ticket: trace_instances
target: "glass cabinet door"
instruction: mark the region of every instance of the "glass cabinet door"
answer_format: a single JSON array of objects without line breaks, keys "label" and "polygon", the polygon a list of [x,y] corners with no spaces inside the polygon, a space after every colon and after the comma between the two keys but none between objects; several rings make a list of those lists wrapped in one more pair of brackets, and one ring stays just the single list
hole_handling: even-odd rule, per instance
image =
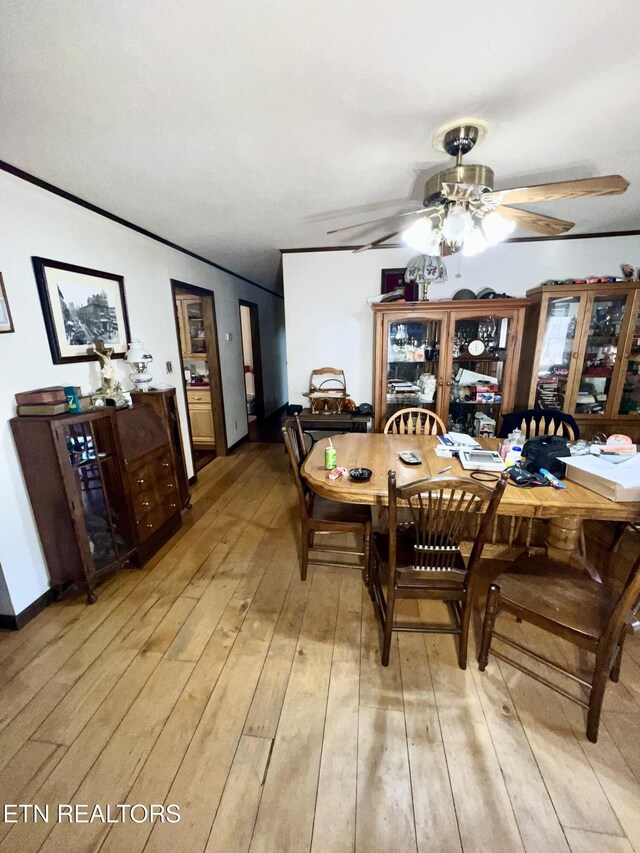
[{"label": "glass cabinet door", "polygon": [[627,415],[640,414],[640,313],[638,313],[630,331],[631,339],[629,353],[622,366],[623,376],[623,382],[618,414]]},{"label": "glass cabinet door", "polygon": [[441,320],[431,319],[418,320],[409,318],[389,323],[387,343],[387,373],[386,418],[403,408],[418,407],[436,411],[440,403],[441,388],[438,384],[438,375],[440,359]]},{"label": "glass cabinet door", "polygon": [[448,429],[477,436],[495,435],[499,426],[499,417],[502,407],[510,319],[488,314],[484,316],[456,320],[454,327],[452,366],[448,423]]},{"label": "glass cabinet door", "polygon": [[185,305],[190,352],[193,354],[206,354],[206,344],[202,304],[200,299],[194,300],[185,300]]},{"label": "glass cabinet door", "polygon": [[596,295],[589,311],[588,328],[579,359],[579,383],[574,405],[576,414],[605,415],[609,394],[613,391],[612,383],[620,334],[623,321],[627,298],[626,293],[617,295]]},{"label": "glass cabinet door", "polygon": [[570,383],[570,375],[576,338],[581,296],[575,295],[564,297],[553,297],[548,300],[535,391],[535,407],[563,410]]},{"label": "glass cabinet door", "polygon": [[118,494],[120,479],[117,472],[117,460],[113,448],[108,441],[103,444],[93,431],[91,422],[80,421],[69,424],[66,430],[65,440],[71,466],[78,479],[81,501],[81,509],[88,538],[91,556],[96,570],[108,566],[130,549],[126,542],[126,533],[121,523],[126,518],[123,495]]}]

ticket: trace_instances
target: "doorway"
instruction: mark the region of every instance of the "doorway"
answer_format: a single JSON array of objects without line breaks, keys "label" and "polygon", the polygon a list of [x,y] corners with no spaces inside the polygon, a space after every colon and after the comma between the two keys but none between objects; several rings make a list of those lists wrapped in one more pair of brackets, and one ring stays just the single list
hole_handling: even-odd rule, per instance
[{"label": "doorway", "polygon": [[244,300],[239,300],[240,321],[244,370],[245,392],[248,426],[250,440],[255,440],[253,436],[255,430],[264,420],[264,406],[262,366],[260,340],[258,305]]},{"label": "doorway", "polygon": [[227,454],[227,446],[219,355],[214,294],[208,290],[171,279],[178,341],[180,345],[182,382],[184,389],[192,451],[193,467],[196,474],[217,456]]}]

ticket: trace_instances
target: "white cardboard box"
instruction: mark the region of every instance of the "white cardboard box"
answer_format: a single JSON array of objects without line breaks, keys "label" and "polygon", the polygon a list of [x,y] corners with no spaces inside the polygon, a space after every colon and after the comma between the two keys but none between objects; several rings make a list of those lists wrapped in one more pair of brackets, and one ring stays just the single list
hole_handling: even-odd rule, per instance
[{"label": "white cardboard box", "polygon": [[616,502],[640,502],[640,455],[635,455],[625,461],[617,463],[612,463],[601,457],[589,455],[573,457],[561,460],[566,463],[566,479],[584,486],[599,494]]}]

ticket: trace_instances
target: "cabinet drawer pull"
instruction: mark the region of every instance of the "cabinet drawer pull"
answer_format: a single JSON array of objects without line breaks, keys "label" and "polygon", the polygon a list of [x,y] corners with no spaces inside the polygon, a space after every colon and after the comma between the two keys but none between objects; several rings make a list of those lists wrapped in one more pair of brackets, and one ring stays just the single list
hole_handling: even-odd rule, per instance
[{"label": "cabinet drawer pull", "polygon": [[172,490],[174,487],[174,486],[173,482],[169,482],[171,483],[168,483],[166,487],[167,487],[168,490]]},{"label": "cabinet drawer pull", "polygon": [[153,523],[149,522],[148,522],[146,526],[148,527],[146,528],[153,528]]},{"label": "cabinet drawer pull", "polygon": [[143,485],[145,481],[144,478],[140,478],[136,480],[138,485]]},{"label": "cabinet drawer pull", "polygon": [[170,505],[171,508],[176,508],[177,504],[175,502],[171,502]]},{"label": "cabinet drawer pull", "polygon": [[193,400],[198,401],[202,400],[202,397],[200,396],[195,396],[194,394],[193,399]]},{"label": "cabinet drawer pull", "polygon": [[164,462],[163,465],[164,468],[168,468],[170,467],[170,463],[168,462]]},{"label": "cabinet drawer pull", "polygon": [[142,506],[147,507],[150,505],[149,502],[150,501],[143,501],[142,504]]}]

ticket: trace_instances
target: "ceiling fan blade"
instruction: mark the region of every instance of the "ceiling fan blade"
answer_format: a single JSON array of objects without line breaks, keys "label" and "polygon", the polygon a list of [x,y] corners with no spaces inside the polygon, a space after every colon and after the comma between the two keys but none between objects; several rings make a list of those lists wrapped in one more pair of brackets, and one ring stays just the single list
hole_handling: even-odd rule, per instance
[{"label": "ceiling fan blade", "polygon": [[381,218],[367,221],[338,228],[325,232],[328,234],[333,234],[368,225],[392,220],[407,216],[419,214],[424,212],[427,209],[423,207],[419,209],[396,214]]},{"label": "ceiling fan blade", "polygon": [[494,200],[500,203],[514,204],[531,203],[553,200],[573,198],[584,196],[596,196],[621,194],[628,188],[629,182],[624,178],[618,175],[611,175],[591,178],[564,181],[511,189],[497,190],[483,194],[482,198],[486,200]]},{"label": "ceiling fan blade", "polygon": [[534,231],[547,236],[554,236],[562,234],[571,229],[575,223],[528,211],[503,205],[499,205],[495,211],[505,218],[514,222],[521,228]]},{"label": "ceiling fan blade", "polygon": [[398,231],[392,232],[380,238],[354,250],[353,253],[359,253],[365,251],[369,249],[374,248],[390,239],[395,236],[401,233],[399,229]]}]

